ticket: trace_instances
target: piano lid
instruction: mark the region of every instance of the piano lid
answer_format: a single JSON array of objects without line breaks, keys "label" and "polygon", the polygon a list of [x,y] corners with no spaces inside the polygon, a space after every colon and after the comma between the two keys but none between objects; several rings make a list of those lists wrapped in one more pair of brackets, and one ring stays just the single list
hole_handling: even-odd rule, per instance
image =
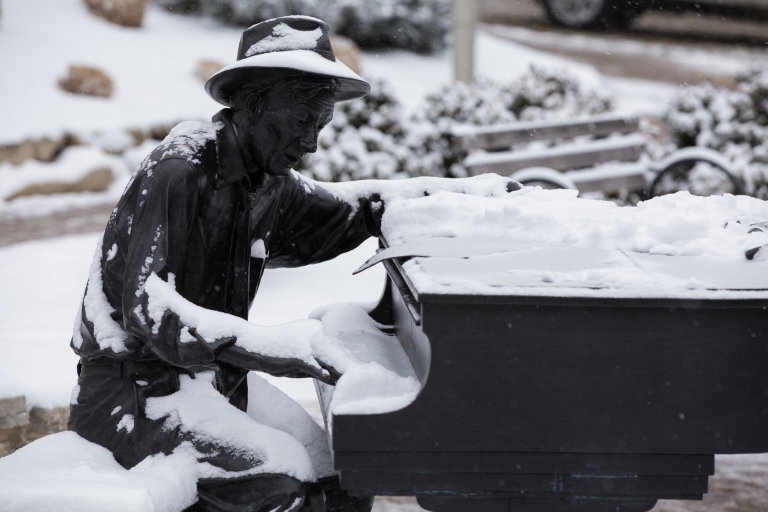
[{"label": "piano lid", "polygon": [[768,299],[768,265],[761,261],[730,261],[704,257],[670,256],[658,254],[632,253],[618,249],[586,248],[564,245],[545,245],[479,237],[457,237],[414,240],[381,251],[365,264],[364,268],[387,259],[408,259],[401,265],[419,298],[425,295],[512,295],[574,297],[709,299]]},{"label": "piano lid", "polygon": [[382,234],[390,247],[365,264],[369,265],[390,257],[398,260],[419,301],[430,295],[436,300],[449,296],[512,296],[641,299],[768,299],[768,202],[744,196],[698,197],[681,193],[655,198],[635,206],[619,207],[611,202],[581,199],[572,190],[542,190],[536,187],[527,187],[503,196],[483,197],[445,192],[425,197],[399,198],[388,202],[382,221]]}]

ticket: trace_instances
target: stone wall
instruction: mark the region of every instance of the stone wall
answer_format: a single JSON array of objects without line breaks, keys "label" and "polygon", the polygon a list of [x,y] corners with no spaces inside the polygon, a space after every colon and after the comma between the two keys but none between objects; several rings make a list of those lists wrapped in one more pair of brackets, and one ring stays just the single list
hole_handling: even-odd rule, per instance
[{"label": "stone wall", "polygon": [[18,144],[8,145],[0,145],[0,163],[9,162],[15,165],[19,165],[29,159],[35,159],[45,162],[50,162],[54,160],[63,149],[70,145],[74,145],[78,143],[77,138],[71,135],[65,135],[56,139],[43,138],[38,140],[34,140],[30,139]]},{"label": "stone wall", "polygon": [[[63,150],[70,146],[84,144],[90,144],[95,142],[91,139],[98,138],[97,134],[88,136],[85,141],[73,134],[65,134],[56,139],[47,138],[37,139],[29,139],[17,144],[4,145],[0,141],[0,164],[7,162],[16,165],[20,165],[28,160],[33,159],[44,162],[53,162]],[[177,123],[156,124],[144,129],[126,129],[125,132],[132,138],[133,146],[140,145],[145,139],[153,139],[159,142],[163,140]],[[123,151],[116,152],[110,151],[108,147],[103,149],[110,154],[119,154]]]},{"label": "stone wall", "polygon": [[66,430],[69,407],[61,407],[49,409],[34,407],[28,411],[25,396],[5,398],[0,399],[0,457],[10,454],[27,444],[46,435]]}]

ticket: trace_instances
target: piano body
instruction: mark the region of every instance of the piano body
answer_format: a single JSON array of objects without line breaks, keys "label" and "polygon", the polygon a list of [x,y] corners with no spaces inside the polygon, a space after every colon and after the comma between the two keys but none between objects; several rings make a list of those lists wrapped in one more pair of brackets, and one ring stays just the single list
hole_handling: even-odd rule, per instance
[{"label": "piano body", "polygon": [[[410,405],[390,413],[326,417],[335,467],[340,472],[342,487],[357,495],[413,495],[424,509],[439,512],[638,512],[651,510],[659,499],[699,500],[707,492],[708,476],[714,474],[714,454],[768,452],[768,298],[706,299],[560,296],[541,293],[506,295],[419,293],[403,267],[403,259],[384,260],[388,278],[381,301],[369,314],[378,322],[392,326],[421,383],[421,391]],[[319,383],[318,391],[327,416],[331,387]]]}]

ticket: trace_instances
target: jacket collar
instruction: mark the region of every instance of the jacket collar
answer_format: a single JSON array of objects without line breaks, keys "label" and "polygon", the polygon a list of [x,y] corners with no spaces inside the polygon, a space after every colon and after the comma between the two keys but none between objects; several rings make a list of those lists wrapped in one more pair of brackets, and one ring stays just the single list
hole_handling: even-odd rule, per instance
[{"label": "jacket collar", "polygon": [[244,179],[246,188],[250,188],[250,183],[248,170],[255,166],[247,163],[248,161],[243,154],[238,142],[235,128],[231,120],[231,109],[221,109],[212,119],[213,122],[219,122],[224,125],[217,133],[216,139],[218,163],[215,184],[215,189],[237,182]]}]

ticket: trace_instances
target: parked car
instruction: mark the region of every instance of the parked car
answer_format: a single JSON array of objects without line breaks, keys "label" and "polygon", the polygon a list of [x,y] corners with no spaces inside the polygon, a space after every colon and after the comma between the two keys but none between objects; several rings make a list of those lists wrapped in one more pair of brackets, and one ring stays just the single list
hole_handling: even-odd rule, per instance
[{"label": "parked car", "polygon": [[768,32],[768,0],[542,0],[552,22],[571,28],[612,28],[616,29],[628,27],[636,16],[648,9],[654,9],[680,12],[689,10],[718,13],[723,15],[761,19],[766,20],[766,28]]}]

